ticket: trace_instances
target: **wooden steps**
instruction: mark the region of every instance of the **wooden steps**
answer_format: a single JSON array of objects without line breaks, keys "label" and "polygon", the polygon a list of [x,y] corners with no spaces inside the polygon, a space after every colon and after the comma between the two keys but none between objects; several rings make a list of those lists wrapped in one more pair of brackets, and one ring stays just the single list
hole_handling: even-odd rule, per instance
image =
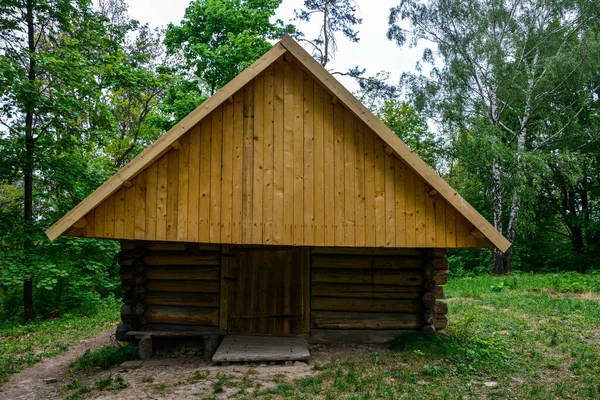
[{"label": "wooden steps", "polygon": [[287,336],[259,335],[231,335],[225,337],[212,358],[213,362],[245,362],[268,361],[284,361],[307,360],[310,356],[307,339],[303,337]]}]

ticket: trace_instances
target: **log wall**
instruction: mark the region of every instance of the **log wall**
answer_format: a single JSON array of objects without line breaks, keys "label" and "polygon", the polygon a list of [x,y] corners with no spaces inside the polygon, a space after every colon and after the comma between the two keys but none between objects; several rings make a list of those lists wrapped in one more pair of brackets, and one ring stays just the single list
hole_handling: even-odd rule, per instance
[{"label": "log wall", "polygon": [[438,300],[446,297],[442,286],[447,282],[448,265],[444,250],[400,249],[390,249],[312,248],[311,255],[311,337],[314,341],[387,341],[407,331],[433,331],[445,328],[447,308],[446,304]]},{"label": "log wall", "polygon": [[[439,300],[446,298],[442,285],[447,282],[448,265],[444,250],[328,247],[313,247],[306,250],[305,276],[307,289],[306,296],[297,295],[298,301],[305,302],[299,309],[307,309],[305,329],[298,330],[308,333],[314,341],[386,341],[408,331],[434,331],[446,328],[447,305]],[[232,303],[227,288],[230,293],[241,278],[230,272],[225,280],[221,266],[224,257],[230,264],[239,252],[231,245],[227,251],[221,251],[221,245],[183,243],[123,241],[119,258],[122,286],[125,292],[121,315],[122,321],[117,332],[122,337],[128,330],[188,330],[227,329],[227,320],[235,316],[226,304]],[[253,291],[261,295],[282,290],[265,288]],[[298,293],[303,293],[301,279],[292,279],[287,285],[299,284]],[[263,313],[259,308],[251,307],[242,314]],[[298,248],[277,250],[288,251],[297,258]],[[278,302],[277,296],[270,295],[269,301]],[[293,275],[305,274],[297,270]]]}]

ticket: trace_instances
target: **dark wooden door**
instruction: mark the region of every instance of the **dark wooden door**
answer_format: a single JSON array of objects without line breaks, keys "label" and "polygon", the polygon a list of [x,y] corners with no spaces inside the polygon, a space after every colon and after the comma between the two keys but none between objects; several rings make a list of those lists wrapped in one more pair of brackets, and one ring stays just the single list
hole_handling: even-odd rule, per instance
[{"label": "dark wooden door", "polygon": [[308,312],[303,305],[303,297],[305,280],[303,271],[304,261],[302,248],[252,247],[237,247],[231,249],[225,281],[228,286],[228,310],[227,331],[237,333],[294,334],[300,334],[303,330],[303,313]]}]

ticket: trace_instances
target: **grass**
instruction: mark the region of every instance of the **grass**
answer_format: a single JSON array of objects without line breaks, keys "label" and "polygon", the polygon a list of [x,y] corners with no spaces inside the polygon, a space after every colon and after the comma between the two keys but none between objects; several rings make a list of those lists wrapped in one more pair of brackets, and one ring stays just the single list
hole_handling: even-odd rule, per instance
[{"label": "grass", "polygon": [[62,388],[61,393],[66,400],[78,400],[87,398],[94,392],[101,392],[105,391],[112,392],[117,392],[128,387],[128,384],[123,377],[120,376],[114,377],[110,375],[104,378],[98,378],[90,384],[83,384],[79,381],[74,381]]},{"label": "grass", "polygon": [[71,371],[89,374],[102,370],[106,370],[125,361],[138,359],[139,355],[137,347],[129,345],[121,346],[107,345],[99,349],[92,351],[88,350],[81,356],[71,361],[69,366]]},{"label": "grass", "polygon": [[541,399],[568,398],[600,399],[600,275],[567,274],[515,274],[505,277],[482,276],[452,279],[446,287],[450,323],[445,333],[436,335],[411,334],[398,339],[394,342],[391,350],[318,366],[319,372],[314,376],[290,382],[280,382],[275,388],[256,393],[252,397],[279,399],[368,399],[372,398],[407,399],[436,398],[440,399],[477,398],[501,399],[516,398]]},{"label": "grass", "polygon": [[64,353],[72,344],[91,337],[114,326],[119,317],[119,305],[117,301],[103,305],[96,315],[88,317],[66,317],[41,321],[35,321],[24,325],[13,323],[0,324],[0,388],[6,382],[9,375],[20,371],[25,368],[33,365],[45,358],[55,357]]}]

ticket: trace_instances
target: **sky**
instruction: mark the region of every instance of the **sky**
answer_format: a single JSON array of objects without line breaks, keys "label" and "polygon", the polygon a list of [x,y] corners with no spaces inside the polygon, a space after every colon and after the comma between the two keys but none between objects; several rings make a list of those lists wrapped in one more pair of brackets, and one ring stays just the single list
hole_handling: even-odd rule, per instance
[{"label": "sky", "polygon": [[[336,37],[338,44],[338,50],[333,61],[328,64],[328,68],[335,71],[345,71],[357,65],[367,70],[367,75],[373,75],[380,71],[386,71],[391,72],[390,83],[397,84],[401,72],[411,72],[415,71],[415,65],[422,55],[422,49],[405,47],[400,48],[393,42],[387,39],[389,9],[399,4],[400,0],[355,0],[358,7],[358,16],[363,19],[363,23],[358,27],[360,42],[352,43],[340,34]],[[129,0],[129,12],[131,17],[143,23],[148,23],[152,27],[163,27],[170,23],[180,24],[190,0]],[[294,17],[294,9],[300,9],[303,4],[303,0],[284,0],[277,11],[276,18],[282,19],[286,24]],[[318,27],[317,23],[308,25],[304,22],[295,22],[308,38],[315,37]],[[351,91],[357,90],[357,84],[352,78],[342,77],[336,77]]]}]

